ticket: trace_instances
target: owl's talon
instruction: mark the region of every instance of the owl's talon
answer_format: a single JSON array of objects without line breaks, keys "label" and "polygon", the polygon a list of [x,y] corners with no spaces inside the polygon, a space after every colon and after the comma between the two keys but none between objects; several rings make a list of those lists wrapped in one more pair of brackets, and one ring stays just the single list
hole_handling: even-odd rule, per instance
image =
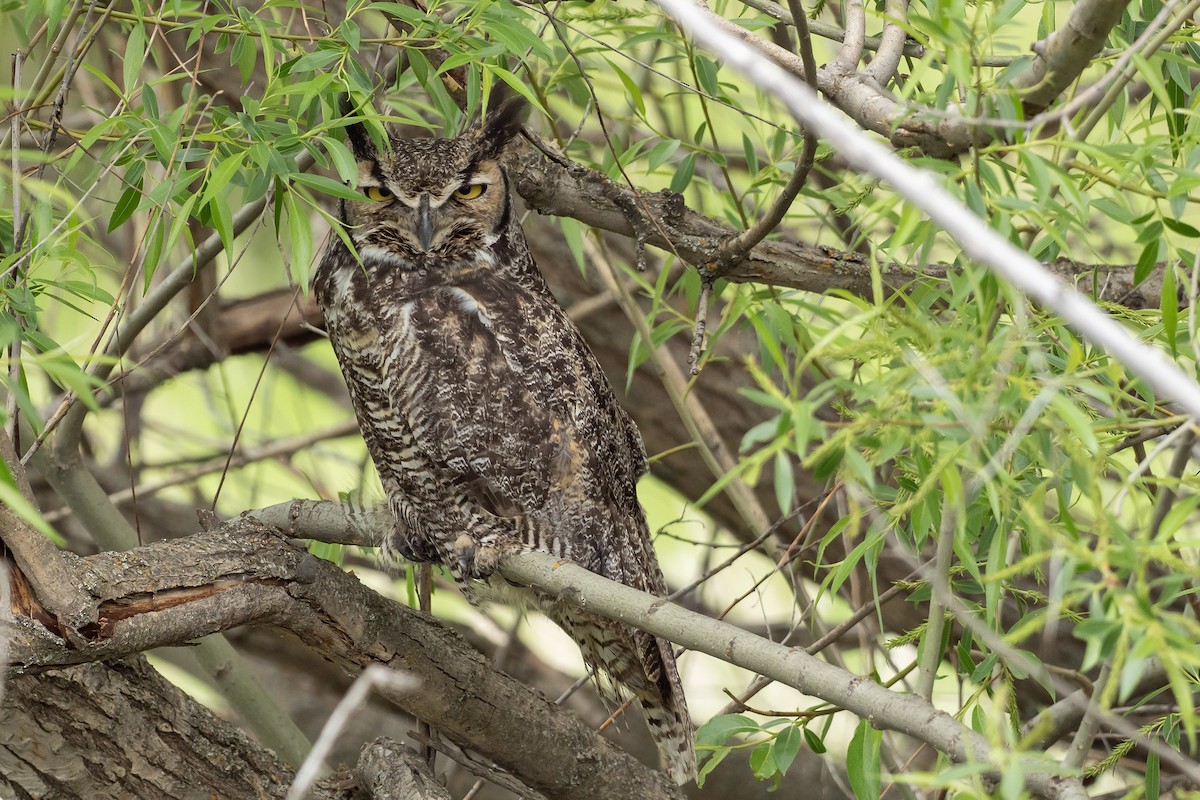
[{"label": "owl's talon", "polygon": [[437,561],[437,555],[428,542],[402,535],[397,532],[387,538],[386,550],[393,554],[398,555],[410,563],[432,563]]},{"label": "owl's talon", "polygon": [[492,545],[481,545],[466,534],[460,534],[453,546],[452,555],[457,564],[461,576],[466,579],[484,580],[494,572],[498,564],[500,552],[498,548]]}]

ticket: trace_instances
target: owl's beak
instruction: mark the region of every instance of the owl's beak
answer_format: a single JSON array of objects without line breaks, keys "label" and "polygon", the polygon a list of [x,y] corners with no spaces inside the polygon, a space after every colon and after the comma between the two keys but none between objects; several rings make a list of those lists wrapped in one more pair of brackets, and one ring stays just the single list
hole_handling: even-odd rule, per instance
[{"label": "owl's beak", "polygon": [[421,193],[419,201],[418,210],[417,230],[421,251],[428,252],[431,248],[433,237],[432,213],[428,193]]}]

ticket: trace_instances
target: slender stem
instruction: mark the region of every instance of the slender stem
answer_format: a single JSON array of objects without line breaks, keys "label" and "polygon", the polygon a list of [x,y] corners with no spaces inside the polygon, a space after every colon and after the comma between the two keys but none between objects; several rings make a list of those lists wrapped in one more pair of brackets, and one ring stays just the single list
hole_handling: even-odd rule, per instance
[{"label": "slender stem", "polygon": [[959,506],[947,498],[943,509],[936,550],[931,573],[931,594],[925,632],[922,638],[917,677],[914,689],[915,693],[927,699],[931,698],[938,670],[943,656],[942,641],[945,629],[947,599],[950,595],[950,572],[953,561],[953,543],[960,512]]},{"label": "slender stem", "polygon": [[876,55],[863,71],[863,75],[878,83],[882,88],[892,80],[903,56],[907,33],[901,22],[905,21],[908,7],[907,0],[886,0],[886,12],[888,16]]},{"label": "slender stem", "polygon": [[838,69],[847,74],[854,72],[861,59],[864,48],[865,30],[865,11],[863,0],[847,0],[845,8],[846,24],[846,30],[843,45],[835,59]]},{"label": "slender stem", "polygon": [[1085,712],[1080,722],[1075,735],[1067,752],[1063,759],[1063,766],[1072,769],[1081,769],[1085,763],[1096,735],[1100,727],[1101,715],[1097,712],[1101,710],[1102,697],[1111,678],[1111,662],[1106,661],[1102,665]]},{"label": "slender stem", "polygon": [[[721,243],[717,260],[718,271],[741,262],[753,247],[759,243],[779,225],[806,182],[813,166],[817,147],[817,137],[810,131],[806,130],[801,155],[784,187],[770,208],[757,219],[754,225],[737,235]],[[817,90],[817,71],[807,19],[800,4],[800,0],[788,0],[797,23],[797,45],[803,65],[804,78],[813,90]]]}]

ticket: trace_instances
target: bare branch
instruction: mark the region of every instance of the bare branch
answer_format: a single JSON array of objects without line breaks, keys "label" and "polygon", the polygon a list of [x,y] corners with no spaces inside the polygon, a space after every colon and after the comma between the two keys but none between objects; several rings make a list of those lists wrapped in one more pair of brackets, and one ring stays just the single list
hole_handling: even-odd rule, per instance
[{"label": "bare branch", "polygon": [[[499,569],[506,579],[553,593],[581,609],[616,619],[662,638],[756,672],[852,712],[880,727],[901,732],[927,743],[957,761],[995,765],[1010,761],[996,753],[986,739],[918,696],[891,691],[870,680],[808,655],[801,649],[791,648],[757,637],[731,625],[697,614],[543,553],[529,552],[505,559]],[[1079,781],[1058,776],[1054,762],[1031,758],[1024,775],[1027,787],[1044,797],[1087,800]]]}]

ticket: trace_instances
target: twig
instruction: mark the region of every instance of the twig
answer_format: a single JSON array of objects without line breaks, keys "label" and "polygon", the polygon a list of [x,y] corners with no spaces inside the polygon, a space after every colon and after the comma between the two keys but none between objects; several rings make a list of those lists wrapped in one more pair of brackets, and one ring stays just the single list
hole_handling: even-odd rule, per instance
[{"label": "twig", "polygon": [[1112,676],[1112,663],[1106,660],[1102,665],[1088,703],[1088,708],[1085,712],[1074,737],[1063,760],[1064,766],[1077,770],[1082,769],[1085,763],[1100,725],[1103,696]]},{"label": "twig", "polygon": [[[803,141],[801,155],[794,167],[791,175],[775,201],[767,211],[759,216],[754,225],[737,235],[720,243],[714,266],[718,274],[744,259],[747,253],[780,224],[806,182],[813,166],[817,147],[817,137],[806,128]],[[817,90],[817,70],[807,18],[804,13],[799,0],[788,0],[797,27],[797,44],[803,67],[804,79],[813,90]]]},{"label": "twig", "polygon": [[713,286],[713,279],[707,276],[702,276],[701,289],[697,302],[696,317],[688,360],[690,373],[694,377],[700,373],[700,360],[704,344],[709,306],[709,302]]},{"label": "twig", "polygon": [[[887,0],[886,5],[887,18],[876,55],[862,72],[863,76],[875,82],[881,87],[887,86],[894,76],[904,52],[907,34],[902,22],[906,21],[906,14],[908,6],[907,0]],[[793,3],[798,0],[788,0]]]},{"label": "twig", "polygon": [[[257,394],[273,353],[288,319],[286,312],[281,318],[262,361],[243,414],[237,426],[232,440],[229,445],[228,452],[223,470],[211,502],[211,509],[215,512],[218,500],[244,428],[249,416],[250,407]],[[297,304],[302,288],[298,285],[293,292],[291,307],[298,308]]]},{"label": "twig", "polygon": [[[1156,499],[1152,517],[1146,531],[1146,542],[1151,543],[1157,538],[1160,527],[1171,509],[1177,496],[1177,492],[1169,485],[1163,485]],[[1184,432],[1176,449],[1167,473],[1165,477],[1178,481],[1182,476],[1192,456],[1192,449],[1197,437],[1195,427],[1188,426]]]},{"label": "twig", "polygon": [[395,692],[406,692],[416,688],[417,683],[413,678],[378,664],[372,664],[362,671],[331,713],[315,743],[300,767],[284,800],[301,800],[306,796],[337,739],[354,714],[367,698],[370,692],[379,686],[384,686]]}]

